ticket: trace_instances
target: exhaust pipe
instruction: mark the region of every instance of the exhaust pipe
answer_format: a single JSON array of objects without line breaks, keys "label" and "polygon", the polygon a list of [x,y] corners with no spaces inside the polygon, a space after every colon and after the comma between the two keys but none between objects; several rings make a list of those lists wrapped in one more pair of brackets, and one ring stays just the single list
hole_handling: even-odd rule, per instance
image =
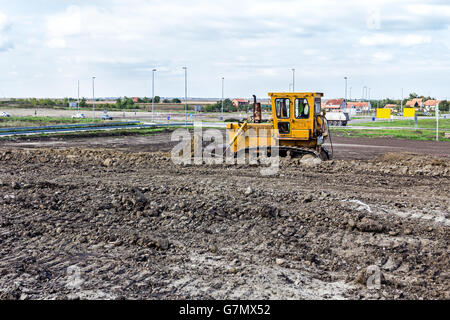
[{"label": "exhaust pipe", "polygon": [[257,103],[257,99],[256,95],[253,95],[254,100],[253,111],[253,118],[255,123],[261,123],[262,121],[262,113],[261,104],[259,103]]}]

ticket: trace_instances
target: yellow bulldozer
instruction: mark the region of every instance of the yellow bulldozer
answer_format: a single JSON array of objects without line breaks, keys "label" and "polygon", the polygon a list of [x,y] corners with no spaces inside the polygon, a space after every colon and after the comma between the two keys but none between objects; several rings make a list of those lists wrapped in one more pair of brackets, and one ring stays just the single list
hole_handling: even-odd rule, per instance
[{"label": "yellow bulldozer", "polygon": [[325,113],[321,111],[321,105],[322,93],[269,93],[271,103],[272,115],[271,119],[263,120],[261,106],[254,95],[253,116],[246,120],[227,124],[227,131],[229,142],[226,150],[235,153],[252,150],[257,152],[262,148],[266,147],[268,151],[278,148],[279,156],[301,157],[308,155],[312,155],[323,160],[330,160],[333,154],[324,148],[324,142],[329,136],[329,130],[327,122],[325,118]]}]

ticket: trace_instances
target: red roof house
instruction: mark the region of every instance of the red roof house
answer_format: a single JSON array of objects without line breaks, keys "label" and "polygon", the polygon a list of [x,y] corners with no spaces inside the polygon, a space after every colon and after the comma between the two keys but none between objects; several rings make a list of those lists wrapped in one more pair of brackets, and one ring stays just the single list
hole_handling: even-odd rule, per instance
[{"label": "red roof house", "polygon": [[347,108],[350,109],[355,109],[363,111],[367,111],[371,109],[371,103],[369,102],[347,102]]},{"label": "red roof house", "polygon": [[407,107],[422,108],[424,106],[422,98],[417,98],[407,101],[406,106]]},{"label": "red roof house", "polygon": [[430,109],[435,109],[437,104],[438,104],[442,101],[440,100],[427,100],[424,104],[425,109],[429,110]]},{"label": "red roof house", "polygon": [[324,105],[324,108],[325,110],[330,109],[345,109],[347,106],[345,99],[331,99],[327,101],[326,101]]},{"label": "red roof house", "polygon": [[235,107],[238,107],[242,105],[247,105],[251,102],[249,100],[243,99],[234,99],[232,102]]}]

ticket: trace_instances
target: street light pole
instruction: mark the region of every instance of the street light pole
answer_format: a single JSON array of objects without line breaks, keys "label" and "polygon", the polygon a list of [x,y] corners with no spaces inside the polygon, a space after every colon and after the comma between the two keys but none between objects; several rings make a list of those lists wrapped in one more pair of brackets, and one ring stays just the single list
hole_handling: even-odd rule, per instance
[{"label": "street light pole", "polygon": [[154,122],[154,107],[155,93],[154,86],[155,76],[155,72],[158,70],[154,69],[152,71],[152,122]]},{"label": "street light pole", "polygon": [[402,117],[403,115],[403,98],[404,100],[403,95],[403,87],[402,89],[402,94],[401,103],[401,107]]},{"label": "street light pole", "polygon": [[79,110],[80,102],[80,82],[78,79],[78,93],[77,106],[77,110]]},{"label": "street light pole", "polygon": [[347,87],[348,83],[347,82],[348,78],[346,77],[344,77],[345,81],[345,101],[347,101]]},{"label": "street light pole", "polygon": [[350,89],[350,93],[349,98],[351,102],[352,98],[352,87],[350,87],[349,91]]},{"label": "street light pole", "polygon": [[293,76],[293,82],[292,89],[294,93],[295,91],[295,71],[297,70],[293,69],[292,68]]},{"label": "street light pole", "polygon": [[185,126],[187,126],[187,111],[188,107],[187,96],[187,67],[183,67],[183,68],[185,71]]},{"label": "street light pole", "polygon": [[226,78],[222,77],[222,103],[221,116],[221,120],[225,119],[224,118],[224,81],[225,79]]},{"label": "street light pole", "polygon": [[93,83],[93,118],[95,121],[95,81],[96,77],[92,77]]},{"label": "street light pole", "polygon": [[439,102],[436,102],[435,110],[436,118],[436,141],[439,141]]}]

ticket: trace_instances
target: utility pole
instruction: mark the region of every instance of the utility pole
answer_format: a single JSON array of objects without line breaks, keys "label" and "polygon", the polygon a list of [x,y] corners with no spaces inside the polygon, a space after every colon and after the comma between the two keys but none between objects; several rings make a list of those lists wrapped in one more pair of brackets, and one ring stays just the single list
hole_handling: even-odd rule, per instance
[{"label": "utility pole", "polygon": [[224,120],[224,82],[225,78],[223,76],[222,78],[222,103],[221,116],[221,120]]},{"label": "utility pole", "polygon": [[78,79],[78,93],[77,106],[77,110],[79,110],[80,104],[80,82]]},{"label": "utility pole", "polygon": [[403,98],[404,100],[403,95],[404,97],[403,91],[403,87],[402,89],[401,103],[401,107],[402,117],[403,115],[403,111],[404,113],[403,108]]},{"label": "utility pole", "polygon": [[439,141],[439,102],[436,102],[435,112],[436,116],[436,141]]},{"label": "utility pole", "polygon": [[93,83],[93,118],[95,121],[95,81],[96,77],[92,77]]},{"label": "utility pole", "polygon": [[347,101],[347,82],[348,78],[346,77],[344,77],[345,81],[345,101]]},{"label": "utility pole", "polygon": [[155,72],[158,70],[154,69],[152,71],[152,122],[154,122],[154,108],[155,92],[154,86],[155,76]]},{"label": "utility pole", "polygon": [[187,111],[188,107],[187,96],[187,67],[183,67],[183,68],[185,71],[185,126],[187,126]]},{"label": "utility pole", "polygon": [[292,68],[293,74],[293,92],[295,92],[295,71],[297,70],[293,69]]},{"label": "utility pole", "polygon": [[290,83],[289,86],[289,92],[293,91],[292,90],[292,83]]}]

